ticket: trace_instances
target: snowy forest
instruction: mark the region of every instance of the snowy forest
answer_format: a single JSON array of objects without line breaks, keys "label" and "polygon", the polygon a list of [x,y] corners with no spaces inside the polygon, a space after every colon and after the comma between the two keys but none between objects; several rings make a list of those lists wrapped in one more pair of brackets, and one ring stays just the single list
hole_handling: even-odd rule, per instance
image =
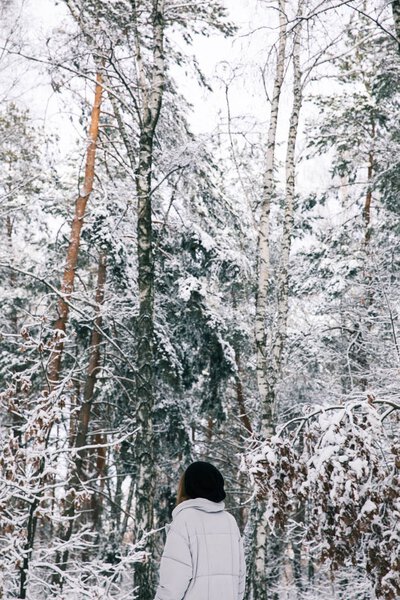
[{"label": "snowy forest", "polygon": [[400,0],[0,0],[0,599],[154,599],[159,563],[181,473],[194,460],[209,460],[224,473],[227,510],[235,516],[244,539],[247,569],[245,600],[399,600],[400,590]]}]

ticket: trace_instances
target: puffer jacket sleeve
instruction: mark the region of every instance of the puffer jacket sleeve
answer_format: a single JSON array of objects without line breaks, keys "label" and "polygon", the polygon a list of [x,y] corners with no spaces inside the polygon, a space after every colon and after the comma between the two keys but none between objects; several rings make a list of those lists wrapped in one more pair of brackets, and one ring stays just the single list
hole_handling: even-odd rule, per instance
[{"label": "puffer jacket sleeve", "polygon": [[182,600],[189,585],[192,575],[192,561],[187,533],[183,523],[178,520],[178,522],[173,522],[168,531],[160,566],[160,574],[159,583],[154,600]]},{"label": "puffer jacket sleeve", "polygon": [[246,569],[245,557],[244,552],[243,541],[240,536],[239,543],[239,550],[240,554],[239,559],[239,591],[238,600],[242,600],[244,596],[245,591]]}]

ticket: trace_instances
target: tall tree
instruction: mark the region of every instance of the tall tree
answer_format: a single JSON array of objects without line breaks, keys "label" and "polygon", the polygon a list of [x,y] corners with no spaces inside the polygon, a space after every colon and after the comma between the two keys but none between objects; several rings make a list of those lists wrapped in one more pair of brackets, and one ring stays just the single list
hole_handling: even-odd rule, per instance
[{"label": "tall tree", "polygon": [[[258,246],[258,273],[256,317],[257,376],[260,399],[261,423],[261,437],[270,438],[276,427],[276,390],[281,372],[287,330],[288,308],[289,260],[293,228],[293,209],[295,189],[295,151],[300,111],[302,100],[302,85],[300,65],[300,47],[301,26],[295,27],[293,38],[293,103],[287,142],[285,204],[279,263],[279,270],[276,283],[277,294],[276,323],[267,334],[267,316],[273,322],[272,316],[271,283],[270,247],[271,229],[270,219],[271,205],[276,195],[275,172],[276,168],[275,159],[279,105],[286,64],[287,32],[286,4],[279,1],[279,35],[273,93],[271,100],[271,109],[266,151],[266,161],[263,184],[263,196],[259,223]],[[268,536],[268,529],[265,504],[260,500],[252,510],[249,517],[248,534],[253,520],[255,540],[248,543],[249,548],[254,548],[255,554],[254,566],[249,571],[247,595],[264,598],[279,580],[279,567],[268,563],[278,562],[279,544],[272,536]],[[296,18],[301,21],[303,3],[299,2]],[[270,560],[266,559],[269,548]]]},{"label": "tall tree", "polygon": [[103,82],[101,73],[97,71],[95,91],[88,133],[88,144],[86,152],[85,168],[83,185],[75,204],[74,217],[72,222],[65,266],[57,308],[58,317],[54,325],[54,346],[50,356],[47,370],[50,389],[54,389],[59,381],[64,340],[69,312],[69,302],[74,288],[75,274],[78,261],[82,227],[84,220],[87,203],[93,188],[95,169],[96,149],[99,129],[101,108],[103,93]]},{"label": "tall tree", "polygon": [[287,21],[285,0],[279,0],[278,4],[279,24],[279,36],[277,50],[273,91],[271,99],[270,117],[265,152],[265,167],[263,179],[262,201],[258,229],[258,272],[255,332],[257,351],[257,377],[260,396],[261,426],[262,435],[267,436],[273,433],[275,425],[275,411],[274,368],[270,363],[268,352],[269,341],[267,337],[266,321],[268,308],[268,290],[270,282],[270,220],[271,204],[275,196],[275,173],[276,167],[275,158],[280,97],[285,71],[286,47],[287,35],[286,37]]},{"label": "tall tree", "polygon": [[[274,386],[272,381],[273,369],[269,361],[266,321],[267,317],[270,279],[270,221],[271,205],[275,196],[275,171],[276,167],[275,158],[280,97],[284,78],[286,58],[286,35],[287,21],[285,0],[279,0],[278,4],[279,18],[279,35],[276,56],[275,72],[273,90],[271,101],[269,125],[265,151],[265,164],[263,176],[262,198],[261,211],[258,224],[257,283],[255,327],[255,335],[257,354],[257,379],[260,401],[261,435],[266,436],[272,435],[275,425],[275,408]],[[250,567],[247,578],[247,599],[255,595],[261,599],[267,598],[266,565],[267,524],[265,517],[265,508],[262,502],[255,504],[250,512],[246,530],[247,549],[253,549],[249,561]]]},{"label": "tall tree", "polygon": [[[137,532],[143,535],[153,528],[153,509],[155,476],[153,426],[153,415],[154,395],[153,391],[154,371],[154,266],[152,220],[153,147],[157,124],[159,119],[165,83],[164,36],[165,20],[165,10],[164,1],[153,0],[150,11],[152,59],[151,70],[146,72],[142,57],[142,32],[139,28],[139,14],[136,2],[132,5],[136,40],[136,65],[138,70],[140,115],[139,122],[140,127],[136,179],[136,189],[138,206],[137,227],[138,282],[139,302],[139,310],[137,327],[138,345],[136,418],[138,427],[138,432],[135,442],[136,449],[137,477],[135,524]],[[138,565],[135,575],[135,579],[144,600],[151,600],[153,592],[151,584],[153,563],[149,562]],[[152,546],[148,543],[145,547],[151,551]]]}]

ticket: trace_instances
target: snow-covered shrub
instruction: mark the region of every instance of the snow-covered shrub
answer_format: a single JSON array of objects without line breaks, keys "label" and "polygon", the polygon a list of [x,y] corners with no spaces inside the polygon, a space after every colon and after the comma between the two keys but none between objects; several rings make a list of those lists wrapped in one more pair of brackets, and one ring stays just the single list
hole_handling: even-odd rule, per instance
[{"label": "snow-covered shrub", "polygon": [[271,530],[295,527],[298,532],[300,515],[303,547],[314,556],[315,560],[328,563],[332,571],[361,562],[373,584],[377,599],[394,600],[400,596],[400,443],[395,427],[398,422],[400,405],[392,404],[388,407],[370,398],[362,402],[350,402],[340,406],[316,409],[284,426],[271,440],[258,442],[253,440],[248,452],[243,458],[242,468],[248,471],[258,497],[265,500],[268,520]]},{"label": "snow-covered shrub", "polygon": [[[133,578],[134,564],[146,560],[147,556],[141,543],[133,544],[128,534],[111,544],[112,537],[118,538],[110,520],[106,524],[108,531],[97,530],[88,518],[94,489],[84,484],[74,487],[73,469],[76,450],[70,443],[67,426],[72,415],[70,386],[66,385],[49,392],[35,388],[34,379],[41,367],[40,361],[32,361],[32,366],[12,377],[8,386],[0,395],[0,598],[16,597],[37,600],[42,598],[96,600],[111,598],[135,598],[135,586]],[[35,337],[24,332],[24,350],[31,349],[35,358]],[[116,446],[128,436],[124,434],[109,443],[108,447]],[[72,517],[76,523],[74,529],[69,530]],[[109,543],[103,542],[108,534]]]}]

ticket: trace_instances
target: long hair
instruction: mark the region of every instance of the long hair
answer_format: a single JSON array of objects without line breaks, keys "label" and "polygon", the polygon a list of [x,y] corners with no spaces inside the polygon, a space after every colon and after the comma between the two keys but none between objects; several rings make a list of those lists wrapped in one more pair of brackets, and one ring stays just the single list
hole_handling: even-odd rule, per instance
[{"label": "long hair", "polygon": [[180,478],[179,480],[177,493],[176,500],[176,505],[177,505],[186,500],[190,499],[186,492],[185,485],[185,473],[183,473]]}]

